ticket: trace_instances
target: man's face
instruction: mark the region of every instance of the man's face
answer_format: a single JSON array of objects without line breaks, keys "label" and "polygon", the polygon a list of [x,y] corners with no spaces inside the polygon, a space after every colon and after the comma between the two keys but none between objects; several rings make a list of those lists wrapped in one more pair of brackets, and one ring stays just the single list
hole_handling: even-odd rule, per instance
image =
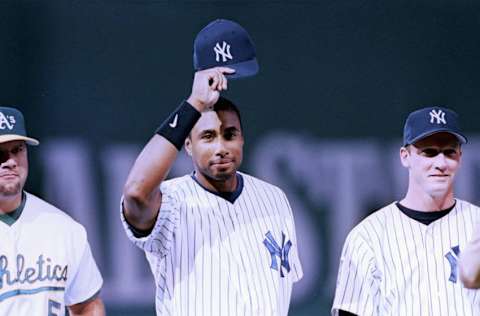
[{"label": "man's face", "polygon": [[401,149],[402,164],[409,169],[410,185],[414,185],[416,189],[421,190],[433,197],[442,197],[453,191],[453,180],[460,165],[461,155],[461,149],[457,138],[453,135],[449,133],[436,133],[417,142],[417,143]]},{"label": "man's face", "polygon": [[229,179],[234,176],[242,161],[243,157],[243,147],[244,141],[239,120],[235,112],[231,111],[209,111],[202,113],[201,117],[192,130],[190,136],[186,141],[186,150],[192,157],[193,162],[197,171],[207,178],[217,181],[224,181]]},{"label": "man's face", "polygon": [[11,142],[0,143],[0,198],[3,196],[14,196],[20,194],[26,181],[28,173],[28,167],[27,148],[24,141],[9,141]]}]

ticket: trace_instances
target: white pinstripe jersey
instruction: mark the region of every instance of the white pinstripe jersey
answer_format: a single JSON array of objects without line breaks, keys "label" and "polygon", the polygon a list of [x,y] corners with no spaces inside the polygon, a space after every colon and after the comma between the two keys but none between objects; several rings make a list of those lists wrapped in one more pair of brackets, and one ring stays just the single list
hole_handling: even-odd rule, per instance
[{"label": "white pinstripe jersey", "polygon": [[152,233],[145,238],[134,238],[122,214],[123,223],[129,238],[139,247],[144,250],[156,282],[156,315],[203,315],[207,316],[224,315],[234,316],[239,315],[287,315],[293,283],[300,279],[303,274],[298,256],[293,215],[285,194],[278,188],[251,176],[242,173],[243,190],[233,204],[215,194],[204,189],[189,175],[163,182],[161,186],[162,195],[162,205]]},{"label": "white pinstripe jersey", "polygon": [[31,194],[26,193],[25,205],[19,218],[10,226],[0,220],[0,315],[25,316],[37,315],[54,316],[60,316],[65,315],[65,305],[69,306],[86,301],[100,291],[103,281],[90,250],[85,229],[66,214],[46,202]]},{"label": "white pinstripe jersey", "polygon": [[480,291],[465,289],[458,277],[457,261],[459,252],[465,247],[472,235],[473,227],[480,218],[480,208],[467,202],[457,199],[455,207],[445,216],[427,225],[421,223],[407,216],[393,203],[370,215],[352,230],[346,239],[341,258],[336,291],[331,315],[337,315],[339,309],[359,315],[427,315],[431,316],[448,315],[480,315]]}]

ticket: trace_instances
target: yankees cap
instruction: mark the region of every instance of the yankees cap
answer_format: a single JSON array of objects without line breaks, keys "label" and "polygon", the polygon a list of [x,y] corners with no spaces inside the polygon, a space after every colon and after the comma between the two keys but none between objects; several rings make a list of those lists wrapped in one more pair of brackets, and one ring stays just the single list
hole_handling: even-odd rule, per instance
[{"label": "yankees cap", "polygon": [[39,141],[33,138],[28,137],[26,131],[24,118],[22,113],[18,109],[11,107],[0,107],[0,143],[18,140],[24,140],[27,144],[32,145],[38,145]]},{"label": "yankees cap", "polygon": [[193,62],[195,70],[197,71],[219,66],[224,66],[232,68],[236,71],[234,74],[227,74],[227,78],[231,79],[247,77],[257,74],[259,67],[256,57],[255,47],[252,40],[246,30],[236,22],[224,19],[218,19],[211,22],[198,33],[194,41],[194,47]]},{"label": "yankees cap", "polygon": [[439,132],[446,132],[452,134],[457,137],[461,144],[467,143],[467,138],[461,133],[458,118],[458,114],[452,110],[442,107],[427,107],[415,111],[409,114],[404,127],[403,144],[406,146],[414,143],[426,137]]}]

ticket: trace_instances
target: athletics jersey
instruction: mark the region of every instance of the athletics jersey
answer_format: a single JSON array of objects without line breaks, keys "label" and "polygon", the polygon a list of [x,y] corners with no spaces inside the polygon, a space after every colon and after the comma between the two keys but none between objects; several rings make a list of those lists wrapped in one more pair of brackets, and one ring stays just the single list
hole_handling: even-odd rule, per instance
[{"label": "athletics jersey", "polygon": [[25,205],[19,218],[10,226],[0,220],[0,315],[30,316],[35,315],[56,316],[65,315],[65,306],[81,303],[93,297],[101,289],[102,279],[91,253],[87,238],[85,229],[66,214],[32,194],[26,193]]},{"label": "athletics jersey", "polygon": [[457,261],[459,254],[466,246],[472,235],[474,225],[480,218],[480,208],[467,202],[457,199],[455,207],[446,215],[427,226],[407,216],[399,210],[395,203],[389,205],[370,215],[352,230],[346,239],[341,258],[336,290],[332,311],[332,315],[338,315],[338,310],[344,310],[360,316],[367,315],[423,315],[430,316],[453,315],[480,315],[480,291],[465,289],[458,277]]},{"label": "athletics jersey", "polygon": [[303,275],[298,255],[293,215],[285,194],[278,188],[251,176],[241,174],[239,182],[239,195],[231,202],[205,189],[189,175],[163,182],[161,186],[162,196],[162,203],[154,229],[149,236],[136,239],[122,215],[123,223],[129,238],[139,247],[144,250],[156,282],[156,315],[202,315],[207,316],[234,315],[287,315],[293,283],[299,280]]}]

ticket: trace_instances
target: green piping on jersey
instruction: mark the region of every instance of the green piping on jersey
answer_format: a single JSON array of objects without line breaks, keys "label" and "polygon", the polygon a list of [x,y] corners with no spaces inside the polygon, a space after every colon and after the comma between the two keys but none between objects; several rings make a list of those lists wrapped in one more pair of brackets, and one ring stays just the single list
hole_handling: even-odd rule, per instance
[{"label": "green piping on jersey", "polygon": [[13,211],[6,214],[0,214],[0,221],[1,221],[10,226],[14,224],[18,219],[22,213],[26,202],[26,196],[25,192],[22,192],[22,198],[21,203],[18,208],[17,208]]}]

